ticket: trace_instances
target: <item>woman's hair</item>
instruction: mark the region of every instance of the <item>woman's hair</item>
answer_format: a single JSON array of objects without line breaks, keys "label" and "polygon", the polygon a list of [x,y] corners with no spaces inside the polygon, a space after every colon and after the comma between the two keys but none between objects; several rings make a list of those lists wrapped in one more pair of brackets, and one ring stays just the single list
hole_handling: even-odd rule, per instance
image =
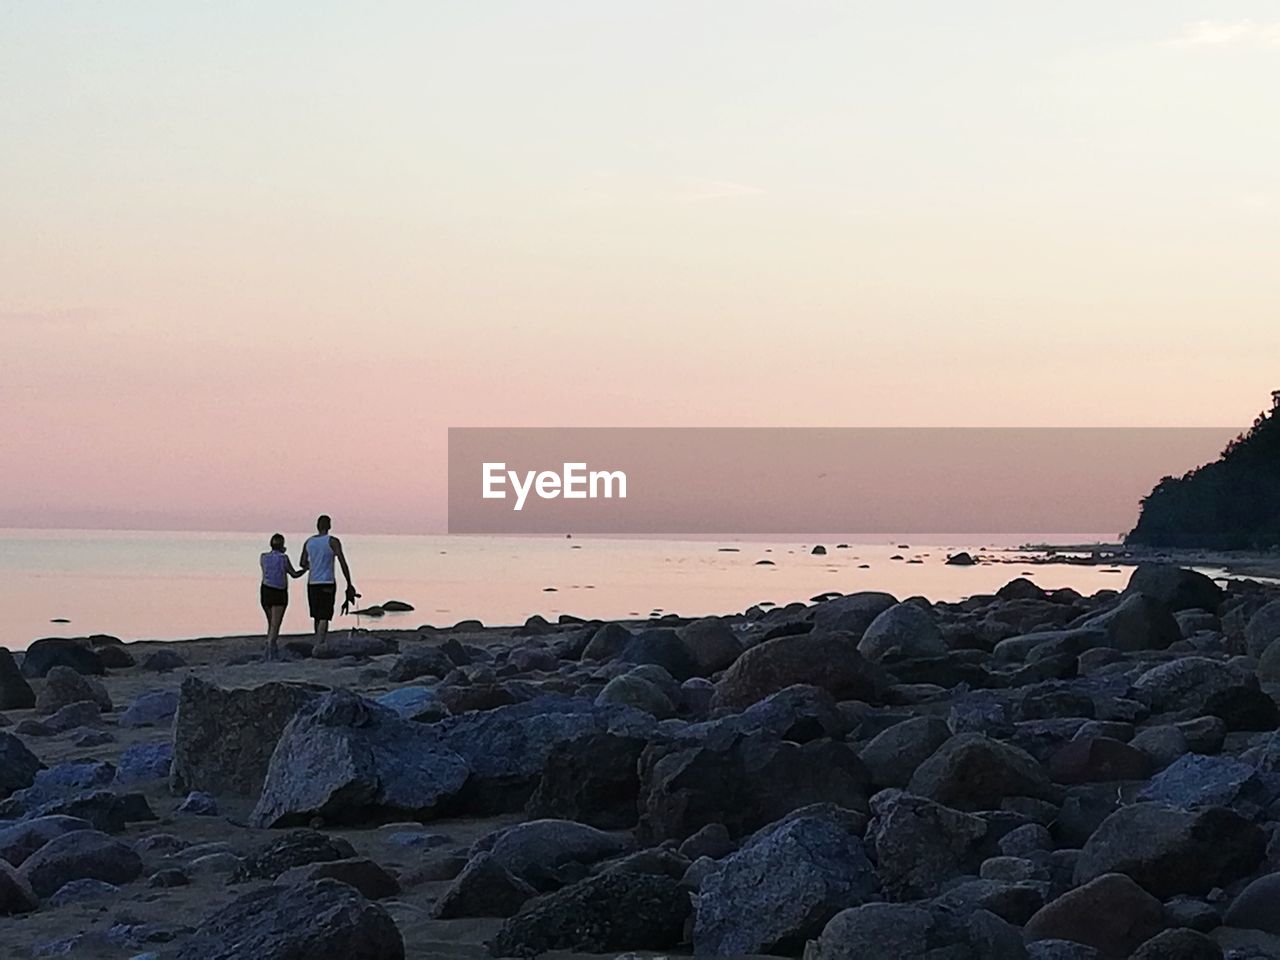
[{"label": "woman's hair", "polygon": [[274,550],[280,550],[284,549],[285,543],[285,537],[280,533],[274,533],[270,539],[270,547]]}]

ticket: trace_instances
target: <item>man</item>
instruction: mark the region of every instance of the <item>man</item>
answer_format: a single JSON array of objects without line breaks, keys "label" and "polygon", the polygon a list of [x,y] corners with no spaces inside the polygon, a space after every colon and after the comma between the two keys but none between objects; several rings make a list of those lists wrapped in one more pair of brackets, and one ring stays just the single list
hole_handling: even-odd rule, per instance
[{"label": "man", "polygon": [[338,538],[330,534],[331,518],[327,515],[321,515],[316,520],[317,534],[310,537],[304,544],[300,561],[301,569],[308,572],[308,597],[310,612],[314,622],[316,650],[321,649],[325,644],[330,622],[333,618],[336,596],[336,586],[333,560],[337,559],[347,583],[346,594],[348,599],[357,596],[342,545]]}]

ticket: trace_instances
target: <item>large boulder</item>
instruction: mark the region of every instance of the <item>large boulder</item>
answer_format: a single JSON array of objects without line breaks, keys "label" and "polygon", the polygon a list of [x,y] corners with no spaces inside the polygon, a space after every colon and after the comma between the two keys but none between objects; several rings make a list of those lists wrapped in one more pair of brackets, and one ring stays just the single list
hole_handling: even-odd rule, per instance
[{"label": "large boulder", "polygon": [[450,919],[466,917],[508,917],[516,913],[522,905],[537,895],[537,891],[528,883],[515,876],[498,862],[490,853],[480,853],[470,858],[435,905],[434,916],[439,919]]},{"label": "large boulder", "polygon": [[635,671],[630,671],[612,678],[596,697],[595,703],[600,706],[612,704],[632,707],[649,714],[658,719],[667,719],[677,714],[676,706],[661,687]]},{"label": "large boulder", "polygon": [[630,851],[635,845],[628,834],[603,831],[582,823],[557,819],[540,819],[499,829],[477,840],[471,848],[471,855],[489,854],[503,869],[539,890],[546,890],[563,885],[562,869],[567,865],[588,865]]},{"label": "large boulder", "polygon": [[620,829],[634,826],[638,816],[637,806],[640,784],[637,768],[639,759],[648,742],[645,738],[600,733],[556,745],[547,756],[541,777],[524,811],[532,818],[561,818],[589,824],[602,829]]},{"label": "large boulder", "polygon": [[1222,921],[1228,926],[1262,931],[1280,937],[1280,910],[1276,909],[1280,901],[1280,873],[1269,873],[1254,880],[1235,896]]},{"label": "large boulder", "polygon": [[878,616],[899,602],[892,594],[874,591],[862,591],[826,600],[811,608],[807,618],[814,624],[814,630],[822,632],[844,632],[860,637]]},{"label": "large boulder", "polygon": [[1244,630],[1244,639],[1248,655],[1259,659],[1267,647],[1280,637],[1280,600],[1273,600],[1256,610],[1249,619]]},{"label": "large boulder", "polygon": [[388,678],[391,682],[402,683],[423,677],[442,678],[446,676],[455,668],[455,664],[441,648],[433,646],[416,646],[397,656],[389,671]]},{"label": "large boulder", "polygon": [[328,878],[292,885],[268,885],[245,894],[205,918],[171,954],[172,960],[304,960],[404,960],[404,943],[391,915],[347,884]]},{"label": "large boulder", "polygon": [[632,638],[632,634],[621,624],[610,622],[599,626],[585,646],[580,659],[588,661],[606,661],[614,659],[627,645]]},{"label": "large boulder", "polygon": [[1102,629],[1107,635],[1110,646],[1122,651],[1162,650],[1181,639],[1181,631],[1169,608],[1160,602],[1142,593],[1133,593],[1123,597],[1118,604],[1109,610],[1088,619],[1081,626],[1087,629]]},{"label": "large boulder", "polygon": [[110,786],[115,780],[116,768],[113,764],[103,761],[72,761],[58,764],[49,769],[39,768],[28,786],[17,791],[0,806],[0,816],[21,816],[32,813],[44,805],[73,798],[95,790]]},{"label": "large boulder", "polygon": [[1026,954],[1016,929],[987,910],[958,911],[936,908],[926,903],[869,903],[842,911],[829,922],[821,934],[805,951],[805,960],[944,960],[1025,960]]},{"label": "large boulder", "polygon": [[28,857],[51,840],[66,833],[90,829],[90,824],[83,819],[65,816],[45,816],[19,822],[0,830],[0,858],[15,867],[21,866]]},{"label": "large boulder", "polygon": [[873,795],[870,806],[873,816],[867,831],[867,842],[874,851],[879,874],[890,897],[904,900],[935,895],[953,878],[976,871],[983,857],[983,845],[988,833],[988,824],[979,817],[943,806],[921,797],[891,789]]},{"label": "large boulder", "polygon": [[81,674],[69,667],[58,665],[50,668],[36,700],[36,713],[50,715],[70,704],[85,701],[95,702],[101,711],[110,711],[113,705],[108,693],[101,682]]},{"label": "large boulder", "polygon": [[1262,772],[1250,764],[1228,756],[1209,756],[1187,753],[1151,779],[1150,783],[1138,794],[1138,799],[1152,801],[1185,810],[1191,810],[1202,807],[1228,807],[1249,819],[1262,819],[1280,793],[1280,783],[1274,775]]},{"label": "large boulder", "polygon": [[916,769],[953,735],[944,718],[933,716],[920,716],[903,721],[887,728],[872,739],[858,754],[869,772],[872,785],[877,788],[906,787]]},{"label": "large boulder", "polygon": [[57,638],[44,638],[32,642],[25,651],[21,667],[23,675],[29,678],[45,677],[51,668],[59,665],[68,667],[79,673],[89,675],[105,675],[105,668],[97,654],[86,645],[69,639]]},{"label": "large boulder", "polygon": [[231,876],[231,882],[242,882],[254,880],[274,880],[290,870],[306,865],[339,861],[355,857],[355,852],[348,840],[312,830],[294,830],[269,842],[243,858]]},{"label": "large boulder", "polygon": [[13,791],[27,788],[32,785],[38,772],[44,768],[44,764],[27,748],[21,739],[12,734],[0,730],[0,796],[7,796]]},{"label": "large boulder", "polygon": [[1024,934],[1028,941],[1055,939],[1085,944],[1094,948],[1107,960],[1124,960],[1141,944],[1161,931],[1165,925],[1162,903],[1127,876],[1117,873],[1106,873],[1064,894],[1041,908],[1026,924]]},{"label": "large boulder", "polygon": [[1010,797],[1030,797],[1045,800],[1055,799],[1057,793],[1044,770],[1031,755],[1020,749],[977,733],[966,733],[951,738],[915,769],[908,786],[910,792],[960,810],[991,810],[999,808],[1003,800]]},{"label": "large boulder", "polygon": [[16,709],[29,709],[35,705],[35,695],[10,652],[7,648],[0,647],[0,711]]},{"label": "large boulder", "polygon": [[1141,593],[1157,601],[1173,612],[1196,609],[1214,613],[1225,597],[1224,591],[1208,577],[1201,573],[1171,564],[1157,563],[1140,563],[1130,577],[1125,594]]},{"label": "large boulder", "polygon": [[1262,829],[1230,810],[1215,807],[1194,811],[1183,811],[1149,801],[1121,807],[1105,819],[1085,844],[1075,865],[1075,882],[1080,885],[1108,873],[1124,873],[1160,900],[1179,894],[1204,894],[1216,886],[1225,886],[1251,872],[1263,858],[1267,840]]},{"label": "large boulder", "polygon": [[174,757],[169,787],[175,795],[184,796],[193,790],[218,795],[258,796],[264,782],[271,757],[283,731],[296,713],[323,693],[323,688],[301,684],[273,682],[250,688],[225,689],[193,676],[183,681],[173,727]]},{"label": "large boulder", "polygon": [[866,809],[868,778],[865,768],[848,747],[825,739],[802,745],[757,734],[713,738],[704,743],[654,743],[640,757],[640,833],[656,842],[669,839],[683,840],[708,824],[723,823],[735,837],[751,832],[807,804],[826,802],[861,811]]},{"label": "large boulder", "polygon": [[693,655],[673,629],[648,629],[632,637],[615,658],[624,663],[659,666],[678,681],[684,681],[699,673],[699,667]]},{"label": "large boulder", "polygon": [[317,816],[331,823],[353,823],[391,817],[418,819],[433,816],[457,798],[471,773],[467,762],[442,745],[426,725],[401,719],[394,711],[368,701],[348,691],[337,690],[304,707],[285,728],[271,758],[261,795],[250,820],[257,827],[273,827],[303,824]]},{"label": "large boulder", "polygon": [[825,690],[837,699],[856,699],[874,703],[880,702],[888,682],[882,670],[865,659],[858,651],[856,636],[845,633],[814,632],[807,634],[777,637],[746,650],[725,673],[716,685],[715,704],[722,707],[742,709],[774,693],[796,684],[816,686]]},{"label": "large boulder", "polygon": [[96,830],[81,830],[63,834],[51,840],[27,857],[19,869],[19,874],[39,897],[47,898],[70,880],[90,879],[120,885],[130,882],[141,875],[143,868],[141,859],[131,846]]},{"label": "large boulder", "polygon": [[742,652],[743,645],[728,622],[718,617],[705,617],[687,624],[678,631],[679,636],[695,662],[698,676],[708,677],[730,666]]},{"label": "large boulder", "polygon": [[858,644],[858,651],[869,660],[877,662],[892,659],[940,656],[948,652],[936,619],[932,612],[917,602],[905,602],[886,609],[870,623]]},{"label": "large boulder", "polygon": [[867,902],[877,894],[880,883],[858,837],[838,820],[818,815],[801,815],[761,832],[704,878],[695,901],[694,950],[698,955],[729,956],[741,954],[789,952],[816,935],[838,911]]},{"label": "large boulder", "polygon": [[1154,666],[1138,677],[1132,685],[1130,696],[1147,706],[1153,713],[1173,713],[1183,717],[1216,716],[1222,718],[1231,730],[1275,729],[1280,718],[1275,702],[1261,690],[1256,677],[1230,662],[1202,657],[1184,657]]},{"label": "large boulder", "polygon": [[0,860],[0,917],[31,912],[39,908],[39,901],[27,882],[8,862]]},{"label": "large boulder", "polygon": [[1106,737],[1077,736],[1054,752],[1049,761],[1050,775],[1056,783],[1075,784],[1146,779],[1152,773],[1153,763],[1148,755],[1124,742]]},{"label": "large boulder", "polygon": [[470,814],[521,810],[537,785],[554,750],[564,745],[579,743],[599,734],[646,737],[657,726],[653,716],[626,706],[598,705],[585,698],[546,695],[521,703],[449,717],[428,726],[444,746],[461,756],[471,768],[465,805]]},{"label": "large boulder", "polygon": [[668,876],[607,870],[528,904],[521,912],[506,921],[489,945],[493,957],[531,957],[550,950],[568,950],[594,953],[639,949],[662,950],[680,944],[691,906],[687,890]]}]

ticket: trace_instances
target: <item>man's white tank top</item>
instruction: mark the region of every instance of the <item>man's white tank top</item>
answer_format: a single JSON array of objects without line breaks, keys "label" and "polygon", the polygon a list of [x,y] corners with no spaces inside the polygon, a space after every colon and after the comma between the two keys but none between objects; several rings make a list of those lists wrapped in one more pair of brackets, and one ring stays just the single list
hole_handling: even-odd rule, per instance
[{"label": "man's white tank top", "polygon": [[330,534],[319,534],[311,536],[306,542],[304,548],[307,554],[309,563],[309,571],[308,582],[318,584],[330,584],[335,583],[334,569],[334,554],[330,541]]}]

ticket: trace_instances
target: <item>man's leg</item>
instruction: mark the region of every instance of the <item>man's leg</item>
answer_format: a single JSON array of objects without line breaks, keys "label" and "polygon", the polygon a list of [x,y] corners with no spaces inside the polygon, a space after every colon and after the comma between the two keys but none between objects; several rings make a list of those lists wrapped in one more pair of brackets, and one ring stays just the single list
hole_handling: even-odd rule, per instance
[{"label": "man's leg", "polygon": [[323,647],[326,641],[330,621],[326,619],[317,619],[314,621],[315,627],[315,645],[318,650]]}]

